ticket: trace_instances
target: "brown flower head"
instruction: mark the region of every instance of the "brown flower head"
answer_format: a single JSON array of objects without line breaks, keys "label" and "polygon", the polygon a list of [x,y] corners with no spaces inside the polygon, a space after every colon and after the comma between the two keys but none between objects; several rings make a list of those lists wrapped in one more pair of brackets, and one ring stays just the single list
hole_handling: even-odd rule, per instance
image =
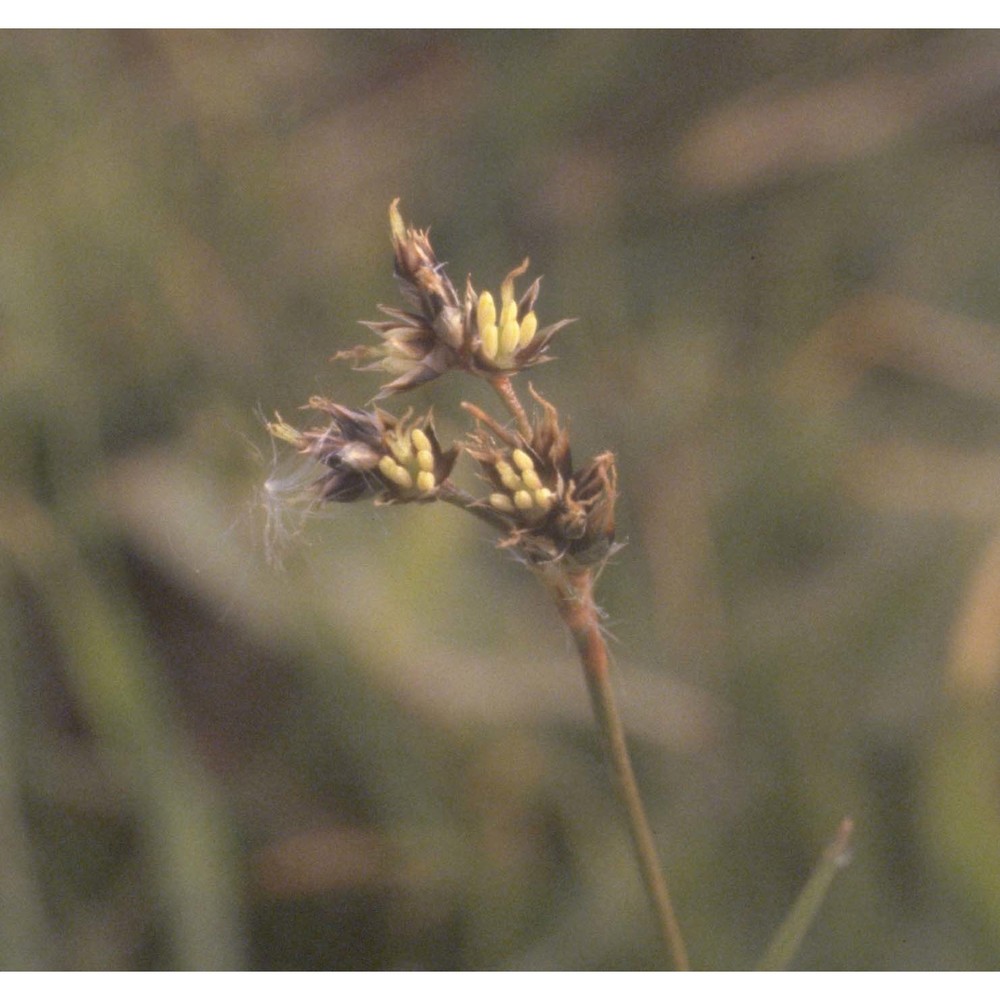
[{"label": "brown flower head", "polygon": [[390,207],[390,224],[394,255],[394,270],[410,310],[381,305],[377,307],[388,319],[362,322],[383,340],[378,346],[361,345],[338,353],[334,358],[350,360],[361,370],[383,370],[395,377],[378,392],[376,400],[414,388],[456,367],[487,378],[511,374],[549,359],[545,351],[554,334],[572,320],[564,320],[540,330],[534,310],[541,281],[537,278],[519,300],[515,299],[514,279],[527,272],[528,259],[510,273],[500,287],[500,313],[490,292],[476,293],[469,279],[463,302],[436,256],[426,231],[406,228],[395,200]]},{"label": "brown flower head", "polygon": [[568,434],[559,424],[557,409],[532,390],[542,412],[533,422],[530,440],[508,430],[472,404],[462,404],[479,421],[479,428],[471,434],[465,449],[480,465],[484,479],[494,488],[487,501],[491,508],[505,517],[511,532],[500,544],[517,549],[531,562],[538,563],[567,558],[585,566],[603,560],[612,549],[615,535],[614,508],[617,496],[616,469],[613,453],[603,452],[578,470],[573,469]]},{"label": "brown flower head", "polygon": [[372,412],[355,410],[315,396],[309,403],[309,409],[328,414],[331,419],[327,427],[298,431],[280,418],[267,426],[272,435],[293,445],[300,452],[326,468],[311,485],[319,499],[337,502],[351,502],[366,496],[374,498],[376,503],[428,502],[435,499],[438,487],[450,474],[458,454],[456,446],[444,451],[436,437],[430,413],[408,426],[408,415],[398,419],[378,408]]}]

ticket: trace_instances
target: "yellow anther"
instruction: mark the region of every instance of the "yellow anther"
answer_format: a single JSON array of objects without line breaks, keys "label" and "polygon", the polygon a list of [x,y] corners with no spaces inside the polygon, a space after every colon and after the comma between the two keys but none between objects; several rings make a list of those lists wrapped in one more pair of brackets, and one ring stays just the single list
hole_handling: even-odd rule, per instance
[{"label": "yellow anther", "polygon": [[548,511],[551,507],[553,503],[553,495],[551,491],[544,486],[534,491],[534,500],[537,506],[544,511]]},{"label": "yellow anther", "polygon": [[513,298],[504,297],[498,325],[501,329],[508,323],[512,321],[517,322],[517,305]]},{"label": "yellow anther", "polygon": [[497,473],[504,487],[512,492],[522,488],[523,484],[521,479],[510,464],[504,460],[498,460],[495,465]]},{"label": "yellow anther", "polygon": [[518,447],[512,451],[511,456],[512,460],[519,470],[524,471],[534,469],[534,462],[528,453]]},{"label": "yellow anther", "polygon": [[494,300],[492,296],[488,291],[484,291],[479,297],[477,304],[477,325],[481,334],[487,326],[496,325],[496,319],[497,315]]},{"label": "yellow anther", "polygon": [[504,323],[500,329],[498,351],[500,355],[508,356],[516,351],[520,337],[520,331],[516,319],[510,319]]},{"label": "yellow anther", "polygon": [[410,437],[414,446],[419,452],[423,451],[432,452],[431,442],[425,432],[419,428],[414,428],[411,432]]},{"label": "yellow anther", "polygon": [[480,327],[480,333],[481,349],[484,356],[491,361],[495,359],[498,353],[499,341],[499,332],[495,323],[490,323]]},{"label": "yellow anther", "polygon": [[514,493],[513,502],[516,507],[522,510],[527,510],[533,506],[533,500],[531,494],[527,491],[522,489]]},{"label": "yellow anther", "polygon": [[[418,489],[423,492],[429,492],[435,489],[436,485],[436,479],[432,472],[424,470],[417,473],[416,484]],[[422,452],[419,454],[426,454]]]},{"label": "yellow anther", "polygon": [[523,347],[529,344],[535,335],[537,328],[537,318],[534,312],[530,311],[520,320],[520,327],[519,346]]},{"label": "yellow anther", "polygon": [[515,508],[513,503],[507,495],[500,493],[492,493],[489,498],[490,503],[493,507],[506,513],[514,513]]},{"label": "yellow anther", "polygon": [[399,464],[389,455],[384,455],[379,461],[379,469],[386,478],[401,488],[406,489],[412,488],[413,484],[413,479],[409,472]]},{"label": "yellow anther", "polygon": [[522,472],[521,478],[526,488],[532,491],[537,491],[542,488],[542,484],[540,478],[534,469],[527,469]]},{"label": "yellow anther", "polygon": [[477,325],[480,335],[481,351],[487,360],[494,360],[498,354],[499,330],[496,322],[497,316],[496,308],[492,294],[484,291],[479,297],[477,304]]},{"label": "yellow anther", "polygon": [[419,450],[416,456],[418,468],[422,471],[433,471],[435,459],[433,453],[429,450]]}]

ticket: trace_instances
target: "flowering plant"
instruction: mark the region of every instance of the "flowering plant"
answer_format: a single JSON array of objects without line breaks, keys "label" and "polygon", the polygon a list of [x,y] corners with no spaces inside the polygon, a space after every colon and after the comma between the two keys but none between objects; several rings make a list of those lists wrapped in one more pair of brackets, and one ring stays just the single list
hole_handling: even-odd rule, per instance
[{"label": "flowering plant", "polygon": [[[609,658],[593,594],[596,572],[615,549],[616,464],[612,452],[602,452],[578,467],[573,464],[568,434],[554,405],[530,388],[536,411],[530,416],[515,390],[512,378],[522,371],[551,359],[547,348],[568,319],[540,329],[535,309],[541,284],[537,278],[518,299],[514,282],[528,270],[527,258],[501,282],[499,311],[491,292],[476,293],[470,278],[461,299],[424,232],[405,226],[395,200],[389,208],[395,273],[408,309],[379,306],[386,319],[364,323],[382,342],[339,352],[334,358],[351,361],[358,370],[380,370],[392,376],[374,398],[380,402],[453,371],[485,380],[494,388],[513,425],[506,425],[470,403],[461,404],[475,422],[465,441],[443,449],[436,435],[430,412],[414,420],[410,411],[398,419],[382,409],[359,410],[316,396],[307,407],[327,418],[324,424],[300,431],[279,416],[267,426],[272,434],[315,462],[318,471],[308,487],[312,502],[353,502],[368,498],[380,504],[445,502],[466,510],[499,532],[499,546],[512,552],[536,573],[549,590],[579,649],[596,715],[604,733],[644,878],[665,940],[678,968],[687,968],[686,954],[631,765],[609,678]],[[475,461],[489,492],[476,497],[456,485],[450,476],[462,451]]]}]

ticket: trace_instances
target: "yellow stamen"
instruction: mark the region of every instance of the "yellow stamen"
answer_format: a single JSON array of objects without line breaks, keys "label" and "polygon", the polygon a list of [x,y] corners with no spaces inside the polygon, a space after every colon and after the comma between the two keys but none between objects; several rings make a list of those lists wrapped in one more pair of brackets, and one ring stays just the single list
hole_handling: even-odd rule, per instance
[{"label": "yellow stamen", "polygon": [[379,461],[378,466],[383,475],[393,483],[403,489],[410,489],[413,485],[413,479],[409,472],[399,464],[389,455],[384,455]]},{"label": "yellow stamen", "polygon": [[515,508],[513,503],[507,495],[500,493],[492,493],[489,499],[490,503],[493,507],[506,513],[514,513]]},{"label": "yellow stamen", "polygon": [[508,323],[512,321],[517,322],[517,305],[512,298],[509,299],[505,297],[503,303],[498,324],[502,328]]},{"label": "yellow stamen", "polygon": [[515,506],[520,509],[526,510],[532,507],[533,501],[530,493],[525,490],[519,490],[514,494],[513,501]]},{"label": "yellow stamen", "polygon": [[485,327],[496,324],[496,307],[492,296],[488,291],[484,291],[479,297],[477,304],[477,325],[481,334]]},{"label": "yellow stamen", "polygon": [[519,347],[525,347],[532,341],[537,329],[537,318],[534,312],[530,311],[520,320],[520,328]]},{"label": "yellow stamen", "polygon": [[435,462],[433,453],[429,450],[419,450],[416,456],[418,468],[422,471],[433,471]]},{"label": "yellow stamen", "polygon": [[532,491],[537,491],[542,488],[542,484],[540,478],[534,469],[527,469],[522,473],[521,478],[526,488]]},{"label": "yellow stamen", "polygon": [[520,337],[520,331],[516,319],[510,319],[502,325],[499,336],[499,345],[498,354],[508,356],[516,351]]},{"label": "yellow stamen", "polygon": [[519,470],[524,471],[534,469],[534,464],[532,458],[524,450],[517,448],[512,451],[511,456],[512,460]]},{"label": "yellow stamen", "polygon": [[411,440],[414,446],[419,451],[432,451],[431,443],[425,432],[419,428],[414,428],[411,432]]},{"label": "yellow stamen", "polygon": [[[423,492],[429,492],[435,489],[436,485],[436,481],[432,472],[424,470],[417,473],[416,484],[418,489]],[[425,454],[423,451],[419,454]]]},{"label": "yellow stamen", "polygon": [[499,332],[495,323],[490,323],[480,327],[480,333],[481,349],[484,356],[491,361],[495,359],[498,353],[499,341]]},{"label": "yellow stamen", "polygon": [[523,483],[520,477],[508,466],[506,472],[499,472],[501,480],[504,487],[513,493],[523,488]]},{"label": "yellow stamen", "polygon": [[524,486],[520,477],[509,463],[501,459],[496,462],[495,467],[498,475],[505,488],[513,493]]},{"label": "yellow stamen", "polygon": [[536,490],[534,494],[534,500],[538,507],[547,512],[551,507],[553,503],[553,497],[552,492],[548,489],[543,487]]}]

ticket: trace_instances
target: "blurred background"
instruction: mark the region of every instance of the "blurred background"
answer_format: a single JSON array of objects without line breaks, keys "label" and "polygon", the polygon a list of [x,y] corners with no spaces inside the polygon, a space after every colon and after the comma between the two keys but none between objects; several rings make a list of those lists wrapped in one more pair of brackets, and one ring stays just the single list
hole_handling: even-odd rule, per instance
[{"label": "blurred background", "polygon": [[[396,196],[410,225],[427,227],[456,284],[493,288],[527,254],[543,279],[540,322],[579,317],[530,380],[570,419],[577,462],[608,447],[619,456],[621,550],[600,582],[634,757],[695,966],[722,970],[753,966],[843,816],[856,822],[853,863],[840,874],[794,965],[804,969],[992,969],[1000,956],[1000,34],[944,32],[267,32],[4,32],[0,41],[0,966],[9,969],[644,969],[663,962],[571,647],[535,580],[501,552],[481,524],[451,508],[345,505],[304,516],[275,504],[263,483],[297,475],[263,428],[275,409],[292,421],[312,393],[364,406],[380,382],[327,359],[372,336],[356,324],[396,301],[386,212]],[[497,411],[481,384],[452,375],[390,405],[434,406],[443,439],[463,435],[462,398]]]}]

